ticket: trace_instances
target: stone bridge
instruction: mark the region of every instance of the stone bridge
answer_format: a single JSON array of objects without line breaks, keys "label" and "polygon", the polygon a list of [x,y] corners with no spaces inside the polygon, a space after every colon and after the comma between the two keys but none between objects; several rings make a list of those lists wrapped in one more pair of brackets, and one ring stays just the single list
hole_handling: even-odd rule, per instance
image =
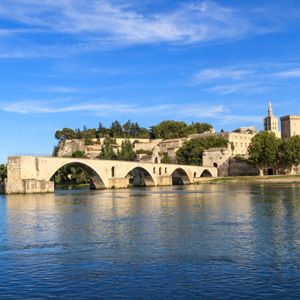
[{"label": "stone bridge", "polygon": [[67,165],[75,165],[80,167],[86,172],[90,179],[91,187],[95,189],[116,188],[126,188],[130,183],[136,186],[165,186],[175,184],[186,184],[195,183],[204,180],[204,177],[217,177],[218,172],[217,168],[206,167],[168,164],[160,164],[133,162],[124,161],[89,159],[27,156],[15,156],[8,158],[8,176],[6,184],[6,193],[11,194],[20,193],[24,194],[29,193],[41,193],[54,192],[54,182],[51,181],[53,176],[58,170]]}]

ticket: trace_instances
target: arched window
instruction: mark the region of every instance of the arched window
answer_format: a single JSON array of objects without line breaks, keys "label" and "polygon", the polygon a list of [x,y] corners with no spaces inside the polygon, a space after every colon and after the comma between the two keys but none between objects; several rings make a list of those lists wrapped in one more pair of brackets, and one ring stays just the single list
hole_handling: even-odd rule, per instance
[{"label": "arched window", "polygon": [[159,175],[162,175],[162,168],[160,166],[159,171]]},{"label": "arched window", "polygon": [[156,168],[154,166],[153,171],[154,175],[156,172]]},{"label": "arched window", "polygon": [[165,174],[167,174],[167,166],[165,169]]}]

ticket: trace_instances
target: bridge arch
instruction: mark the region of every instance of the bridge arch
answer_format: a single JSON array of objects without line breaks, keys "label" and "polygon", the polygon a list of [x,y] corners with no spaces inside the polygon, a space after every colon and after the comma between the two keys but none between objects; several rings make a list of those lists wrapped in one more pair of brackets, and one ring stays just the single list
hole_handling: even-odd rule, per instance
[{"label": "bridge arch", "polygon": [[208,170],[206,168],[201,174],[200,178],[201,177],[213,177],[212,173]]},{"label": "bridge arch", "polygon": [[174,170],[171,175],[172,179],[172,185],[182,185],[191,184],[192,182],[192,181],[189,176],[187,172],[182,168],[178,168]]},{"label": "bridge arch", "polygon": [[156,184],[154,179],[150,172],[144,168],[139,166],[137,166],[135,167],[129,171],[127,173],[125,177],[128,178],[129,178],[129,182],[135,186],[155,186]]},{"label": "bridge arch", "polygon": [[95,170],[95,169],[88,165],[82,162],[68,162],[70,163],[66,163],[58,167],[54,172],[52,170],[52,174],[49,179],[51,181],[53,181],[56,173],[63,168],[68,166],[73,167],[71,166],[78,167],[85,172],[90,181],[90,188],[93,189],[102,189],[106,188],[105,184],[100,175]]}]

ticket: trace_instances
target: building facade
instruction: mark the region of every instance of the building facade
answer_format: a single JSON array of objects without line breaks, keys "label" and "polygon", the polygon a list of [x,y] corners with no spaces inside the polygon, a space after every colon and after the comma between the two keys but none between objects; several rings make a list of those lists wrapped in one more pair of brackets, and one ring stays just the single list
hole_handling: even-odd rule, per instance
[{"label": "building facade", "polygon": [[282,139],[290,138],[291,137],[296,135],[300,135],[300,115],[287,115],[289,116],[284,116],[280,118],[281,122],[281,135]]},{"label": "building facade", "polygon": [[252,139],[256,134],[256,131],[250,132],[224,132],[220,134],[223,137],[228,140],[229,145],[228,146],[229,151],[231,156],[236,156],[238,155],[247,157],[248,155],[248,149]]}]

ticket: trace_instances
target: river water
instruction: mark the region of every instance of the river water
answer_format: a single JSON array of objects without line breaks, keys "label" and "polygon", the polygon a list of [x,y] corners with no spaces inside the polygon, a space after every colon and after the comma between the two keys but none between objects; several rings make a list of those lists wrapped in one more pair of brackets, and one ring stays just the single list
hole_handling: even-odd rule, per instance
[{"label": "river water", "polygon": [[230,299],[234,298],[269,299],[295,299],[300,297],[300,185],[290,184],[236,185],[228,184],[178,187],[92,191],[59,191],[54,194],[42,195],[30,195],[0,196],[0,298],[26,299],[47,298],[88,299],[92,298],[165,299]]}]

